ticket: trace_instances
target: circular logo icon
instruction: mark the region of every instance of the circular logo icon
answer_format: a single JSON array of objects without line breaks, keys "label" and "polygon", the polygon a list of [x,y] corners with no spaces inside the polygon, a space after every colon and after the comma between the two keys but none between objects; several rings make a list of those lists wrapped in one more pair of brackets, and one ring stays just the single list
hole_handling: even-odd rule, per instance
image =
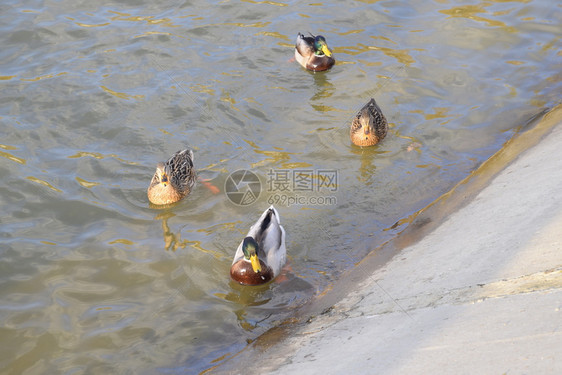
[{"label": "circular logo icon", "polygon": [[249,205],[255,202],[259,197],[261,190],[261,183],[259,177],[249,170],[237,170],[228,176],[225,182],[225,191],[227,196],[232,203],[243,206]]}]

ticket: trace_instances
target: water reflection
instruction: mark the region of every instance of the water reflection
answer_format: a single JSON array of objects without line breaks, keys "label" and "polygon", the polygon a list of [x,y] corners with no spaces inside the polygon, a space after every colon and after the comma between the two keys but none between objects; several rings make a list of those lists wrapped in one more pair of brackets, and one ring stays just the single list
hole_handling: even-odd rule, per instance
[{"label": "water reflection", "polygon": [[[314,80],[314,86],[316,89],[316,93],[311,97],[311,101],[315,101],[322,102],[322,99],[329,98],[335,93],[335,87],[333,83],[331,83],[329,76],[326,72],[310,72]],[[314,108],[322,112],[325,111],[323,106],[318,104],[316,105],[312,104]]]},{"label": "water reflection", "polygon": [[[10,153],[2,151],[0,151],[0,157],[3,157],[11,161],[21,164],[26,164],[26,160],[22,158],[16,156]],[[0,148],[7,150],[14,150],[18,149],[16,147],[4,145],[0,144]]]},{"label": "water reflection", "polygon": [[[164,246],[165,250],[174,252],[179,249],[183,249],[189,246],[190,247],[204,254],[210,255],[218,260],[225,258],[223,254],[214,250],[204,248],[201,241],[195,240],[181,239],[181,230],[176,232],[172,231],[168,223],[168,220],[175,217],[175,213],[169,210],[170,206],[179,204],[177,203],[172,204],[167,207],[156,206],[159,208],[167,210],[166,211],[158,214],[153,218],[156,220],[161,220],[162,232],[163,232]],[[228,223],[225,225],[220,225],[225,228],[229,226]],[[208,229],[202,229],[199,231],[208,231]]]},{"label": "water reflection", "polygon": [[376,157],[385,153],[385,151],[380,151],[377,145],[369,147],[362,147],[354,145],[350,140],[350,146],[351,152],[359,157],[360,161],[360,165],[358,169],[359,174],[358,181],[365,183],[369,183],[375,175],[376,169]]},{"label": "water reflection", "polygon": [[173,212],[168,211],[157,215],[154,219],[162,221],[162,226],[164,242],[164,248],[167,250],[176,251],[179,247],[184,248],[188,245],[186,241],[181,241],[181,234],[177,234],[171,231],[168,222],[169,219],[176,216]]},{"label": "water reflection", "polygon": [[225,294],[216,294],[219,296],[230,302],[234,302],[242,306],[260,306],[265,304],[272,299],[268,294],[273,284],[269,283],[261,285],[251,286],[250,287],[241,285],[231,280],[230,279],[229,286],[231,290]]},{"label": "water reflection", "polygon": [[[487,26],[494,27],[499,27],[507,32],[514,33],[518,31],[515,27],[507,26],[504,22],[484,17],[478,15],[481,14],[486,14],[489,12],[483,8],[491,6],[490,2],[485,2],[478,5],[468,5],[456,7],[450,9],[442,10],[438,11],[453,18],[457,17],[470,19],[479,22],[484,22]],[[500,16],[505,15],[510,13],[510,11],[506,11],[502,12],[497,12],[492,15],[496,16]]]},{"label": "water reflection", "polygon": [[[235,311],[237,318],[240,327],[247,331],[251,332],[252,331],[256,328],[260,326],[258,325],[263,322],[268,320],[272,315],[272,314],[267,315],[267,316],[260,320],[250,323],[246,317],[247,313],[245,309],[240,309]],[[264,303],[267,302],[266,300]]]}]

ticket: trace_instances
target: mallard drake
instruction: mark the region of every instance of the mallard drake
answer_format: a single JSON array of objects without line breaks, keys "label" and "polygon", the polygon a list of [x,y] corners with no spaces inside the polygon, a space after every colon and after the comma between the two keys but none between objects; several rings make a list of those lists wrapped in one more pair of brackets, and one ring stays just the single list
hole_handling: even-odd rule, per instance
[{"label": "mallard drake", "polygon": [[272,280],[279,275],[286,260],[285,229],[280,225],[280,219],[277,210],[271,205],[250,229],[247,235],[239,246],[235,254],[230,271],[230,275],[233,280],[244,285],[258,285],[266,283]]},{"label": "mallard drake", "polygon": [[335,60],[332,56],[332,52],[327,45],[326,39],[321,35],[306,37],[299,32],[297,38],[295,48],[295,59],[306,69],[314,71],[324,71],[330,69],[335,64]]},{"label": "mallard drake", "polygon": [[189,194],[197,178],[193,162],[193,151],[186,149],[177,152],[169,159],[164,163],[158,163],[156,171],[152,179],[148,189],[148,197],[150,202],[156,205],[162,205],[174,203],[180,200]]},{"label": "mallard drake", "polygon": [[386,136],[388,129],[388,123],[380,108],[374,99],[371,99],[358,113],[352,122],[350,129],[350,138],[353,143],[358,146],[371,146],[376,144],[382,140]]}]

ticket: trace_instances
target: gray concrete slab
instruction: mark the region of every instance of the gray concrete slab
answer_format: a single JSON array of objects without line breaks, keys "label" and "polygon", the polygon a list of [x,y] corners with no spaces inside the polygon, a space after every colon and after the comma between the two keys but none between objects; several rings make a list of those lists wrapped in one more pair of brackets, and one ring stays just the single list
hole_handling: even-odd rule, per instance
[{"label": "gray concrete slab", "polygon": [[[318,316],[298,328],[291,336],[268,348],[250,353],[244,360],[251,359],[254,372],[280,374],[393,374],[414,373],[497,374],[562,374],[562,125],[557,125],[538,145],[524,152],[502,171],[466,205],[446,218],[444,222],[418,242],[402,250],[381,268],[375,270],[327,313]],[[238,373],[237,369],[229,369],[228,373]]]}]

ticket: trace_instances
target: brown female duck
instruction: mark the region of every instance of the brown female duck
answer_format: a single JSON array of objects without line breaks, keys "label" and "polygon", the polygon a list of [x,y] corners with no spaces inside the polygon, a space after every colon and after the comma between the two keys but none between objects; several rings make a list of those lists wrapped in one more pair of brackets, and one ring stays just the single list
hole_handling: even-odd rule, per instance
[{"label": "brown female duck", "polygon": [[193,163],[193,151],[186,149],[177,152],[169,159],[164,163],[158,163],[156,171],[152,179],[147,193],[150,202],[156,205],[162,205],[174,203],[180,200],[189,194],[196,181],[196,174]]},{"label": "brown female duck", "polygon": [[376,144],[382,140],[386,135],[388,131],[388,123],[380,108],[374,99],[371,99],[358,113],[352,122],[350,129],[350,138],[353,143],[358,146],[371,146]]}]

